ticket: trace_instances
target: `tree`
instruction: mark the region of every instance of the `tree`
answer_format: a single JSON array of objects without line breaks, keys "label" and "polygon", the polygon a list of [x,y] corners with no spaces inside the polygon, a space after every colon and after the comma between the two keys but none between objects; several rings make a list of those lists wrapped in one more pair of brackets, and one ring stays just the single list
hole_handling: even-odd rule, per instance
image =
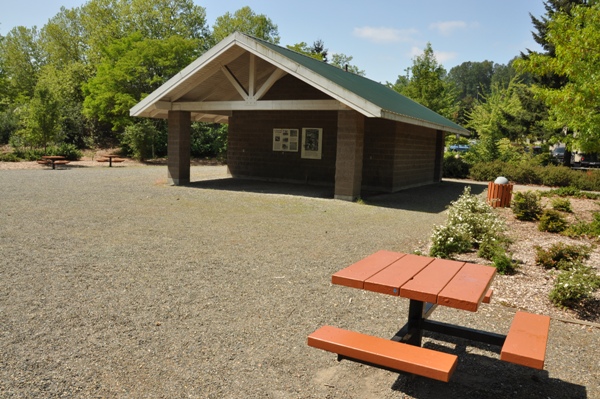
[{"label": "tree", "polygon": [[48,88],[42,86],[36,88],[34,95],[27,107],[24,118],[24,128],[20,133],[25,144],[46,149],[49,143],[55,143],[59,141],[59,122],[60,116],[59,107],[59,103]]},{"label": "tree", "polygon": [[246,6],[232,14],[228,12],[217,18],[213,27],[212,38],[213,44],[217,43],[234,32],[238,31],[275,44],[279,43],[280,39],[277,25],[272,22],[271,19],[262,14],[257,15],[250,7]]},{"label": "tree", "polygon": [[522,116],[523,111],[518,92],[524,86],[514,78],[509,84],[508,88],[504,88],[497,84],[492,86],[490,94],[485,96],[477,102],[473,110],[469,113],[467,127],[474,130],[480,138],[480,144],[475,150],[477,157],[479,161],[491,161],[499,158],[499,143],[501,139],[509,139],[513,141],[524,138],[526,131],[518,121]]},{"label": "tree", "polygon": [[[583,151],[600,151],[600,83],[597,76],[600,69],[600,58],[597,51],[600,46],[600,2],[589,6],[574,6],[568,12],[556,12],[548,23],[545,39],[553,50],[553,54],[530,53],[527,58],[518,62],[517,66],[523,70],[538,76],[564,76],[564,84],[558,87],[548,85],[541,81],[534,85],[532,89],[537,97],[543,100],[549,109],[549,127],[564,132],[570,131],[576,133],[571,139],[573,145]],[[563,141],[570,139],[565,135],[557,137]]]},{"label": "tree", "polygon": [[129,116],[129,109],[169,79],[198,56],[197,40],[184,38],[180,36],[172,36],[166,39],[144,39],[140,33],[136,32],[127,37],[113,42],[106,50],[106,54],[99,66],[96,75],[83,86],[85,97],[84,104],[84,112],[86,116],[96,118],[100,121],[111,123],[114,131],[119,131],[132,122]]},{"label": "tree", "polygon": [[342,53],[335,53],[332,57],[331,64],[339,68],[343,69],[360,76],[365,76],[365,71],[360,69],[356,66],[351,64],[353,57],[352,56],[348,56]]},{"label": "tree", "polygon": [[307,42],[302,42],[292,45],[287,45],[286,47],[291,50],[305,55],[316,59],[320,61],[324,61],[322,53],[318,53],[314,51],[314,47],[308,46]]},{"label": "tree", "polygon": [[450,119],[455,120],[457,116],[456,97],[456,91],[452,83],[448,82],[446,78],[446,71],[442,65],[437,62],[431,44],[428,43],[422,55],[420,55],[413,59],[413,65],[407,69],[407,74],[404,78],[400,76],[392,88],[402,94],[414,100],[424,106]]},{"label": "tree", "polygon": [[464,62],[460,65],[453,67],[448,74],[448,79],[455,84],[457,91],[457,95],[459,99],[464,99],[469,97],[476,98],[481,94],[485,94],[489,93],[494,72],[494,63],[488,60],[481,62]]},{"label": "tree", "polygon": [[29,29],[23,26],[19,26],[12,29],[0,43],[0,57],[2,60],[2,66],[7,84],[6,90],[13,99],[19,96],[32,97],[37,83],[38,72],[43,64],[43,60],[38,41],[39,34],[36,27]]}]

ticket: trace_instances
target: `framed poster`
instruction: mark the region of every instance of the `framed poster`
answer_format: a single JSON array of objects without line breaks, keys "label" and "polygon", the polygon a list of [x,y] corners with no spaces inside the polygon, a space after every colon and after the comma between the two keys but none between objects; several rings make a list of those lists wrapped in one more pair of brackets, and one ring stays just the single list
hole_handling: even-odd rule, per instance
[{"label": "framed poster", "polygon": [[279,128],[277,129],[273,129],[273,151],[297,152],[299,145],[299,129],[287,129]]},{"label": "framed poster", "polygon": [[321,159],[322,155],[322,128],[302,128],[302,146],[301,157],[311,159]]}]

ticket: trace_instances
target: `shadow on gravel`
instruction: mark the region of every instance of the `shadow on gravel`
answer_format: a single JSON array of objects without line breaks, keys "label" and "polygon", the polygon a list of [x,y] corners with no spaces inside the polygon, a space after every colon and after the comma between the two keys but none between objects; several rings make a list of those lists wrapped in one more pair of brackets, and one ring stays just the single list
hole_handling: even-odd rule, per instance
[{"label": "shadow on gravel", "polygon": [[315,198],[328,198],[333,199],[334,195],[333,187],[299,184],[280,182],[272,182],[248,179],[230,178],[221,178],[223,179],[208,180],[192,182],[184,186],[187,187],[205,189],[257,193],[260,194],[290,195],[295,196]]},{"label": "shadow on gravel", "polygon": [[[362,199],[367,205],[429,213],[439,213],[445,210],[450,203],[459,197],[467,186],[471,186],[471,193],[480,194],[487,188],[487,184],[467,183],[452,181],[444,181],[440,183],[407,189],[395,193],[363,192]],[[186,187],[205,189],[233,191],[267,194],[289,195],[313,198],[326,198],[333,199],[334,195],[333,187],[302,184],[263,181],[246,179],[226,178],[222,179],[200,181],[189,183]]]},{"label": "shadow on gravel", "polygon": [[[499,399],[530,398],[560,398],[583,399],[588,398],[586,387],[550,377],[548,372],[544,370],[536,370],[501,361],[497,358],[473,353],[471,348],[475,346],[473,342],[469,342],[467,347],[465,340],[444,336],[443,343],[450,343],[451,347],[431,340],[423,346],[438,351],[458,355],[458,365],[448,384],[422,377],[401,373],[390,389],[412,396],[419,399],[458,398]],[[485,351],[499,353],[499,348],[490,345],[482,344],[476,347]]]},{"label": "shadow on gravel", "polygon": [[471,193],[477,195],[481,194],[487,188],[487,184],[469,183],[450,181],[442,181],[441,183],[407,189],[395,193],[383,194],[366,195],[363,199],[368,205],[398,209],[429,213],[439,213],[445,210],[451,202],[457,200],[467,186],[471,186]]}]

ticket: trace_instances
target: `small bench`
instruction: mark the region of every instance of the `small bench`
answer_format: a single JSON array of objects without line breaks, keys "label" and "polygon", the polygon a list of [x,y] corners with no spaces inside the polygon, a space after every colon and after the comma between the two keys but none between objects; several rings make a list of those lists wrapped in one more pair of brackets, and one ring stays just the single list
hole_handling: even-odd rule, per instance
[{"label": "small bench", "polygon": [[546,347],[548,338],[550,323],[550,317],[543,315],[532,314],[520,311],[516,313],[506,338],[504,345],[502,346],[500,359],[504,361],[542,370],[544,366]]},{"label": "small bench", "polygon": [[308,346],[336,353],[343,357],[387,369],[415,374],[444,382],[448,382],[457,365],[457,356],[407,344],[367,335],[330,326],[324,326],[308,336]]},{"label": "small bench", "polygon": [[50,165],[51,163],[50,161],[44,160],[37,160],[37,163],[43,165]]},{"label": "small bench", "polygon": [[96,160],[98,162],[107,162],[110,160],[106,158],[101,158]]},{"label": "small bench", "polygon": [[54,165],[65,165],[69,163],[71,161],[65,160],[56,160],[55,162],[54,160]]}]

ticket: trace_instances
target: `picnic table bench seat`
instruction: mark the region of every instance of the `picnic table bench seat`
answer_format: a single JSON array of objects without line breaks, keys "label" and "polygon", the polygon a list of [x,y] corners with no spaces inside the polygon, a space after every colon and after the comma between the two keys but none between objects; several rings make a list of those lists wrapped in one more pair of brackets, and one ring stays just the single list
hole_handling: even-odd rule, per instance
[{"label": "picnic table bench seat", "polygon": [[550,316],[541,315],[518,311],[515,315],[506,338],[504,345],[502,346],[500,359],[509,362],[533,368],[542,370],[544,366],[545,356],[550,324]]},{"label": "picnic table bench seat", "polygon": [[37,163],[42,165],[46,165],[51,163],[50,161],[46,160],[37,160]]},{"label": "picnic table bench seat", "polygon": [[124,160],[126,159],[118,158],[113,158],[112,161],[108,158],[100,158],[95,161],[100,162],[107,162],[118,163],[126,161]]},{"label": "picnic table bench seat", "polygon": [[406,372],[445,382],[448,382],[457,365],[457,356],[421,347],[393,341],[360,333],[329,326],[323,326],[308,336],[308,346],[336,353],[342,357],[390,370]]},{"label": "picnic table bench seat", "polygon": [[69,163],[71,161],[65,160],[58,160],[54,161],[54,164],[57,165],[65,165]]}]

